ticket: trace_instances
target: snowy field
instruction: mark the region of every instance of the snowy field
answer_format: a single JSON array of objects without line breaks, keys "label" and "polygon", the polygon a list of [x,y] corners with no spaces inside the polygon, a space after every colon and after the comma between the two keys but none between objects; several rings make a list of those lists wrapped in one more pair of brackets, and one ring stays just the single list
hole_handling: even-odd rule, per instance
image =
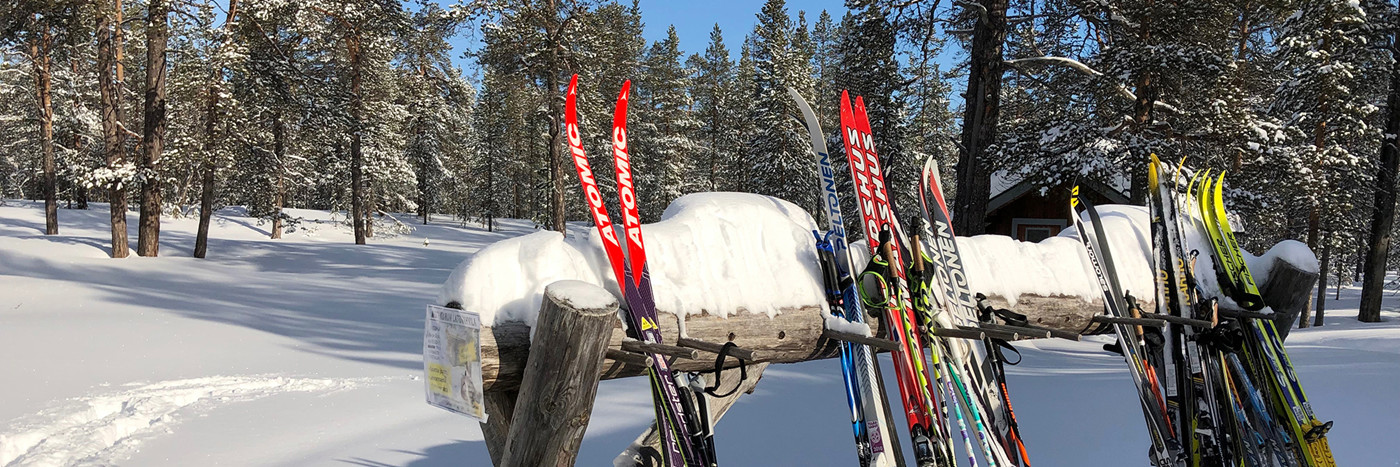
[{"label": "snowy field", "polygon": [[[268,226],[228,208],[214,218],[208,260],[191,259],[196,219],[165,219],[160,258],[108,259],[107,206],[95,203],[90,211],[60,210],[61,236],[43,236],[42,203],[7,201],[0,208],[0,394],[0,465],[127,465],[150,466],[241,465],[490,465],[477,424],[423,403],[421,351],[423,309],[458,263],[485,244],[534,231],[528,223],[509,222],[497,233],[449,222],[417,227],[414,233],[353,245],[351,234],[323,211],[289,211],[304,220],[281,240],[267,240]],[[1146,466],[1145,426],[1123,361],[1089,342],[1048,341],[1023,346],[1024,364],[1009,368],[1011,397],[1033,462],[1037,466]],[[1384,324],[1363,326],[1354,319],[1360,288],[1350,287],[1329,304],[1327,327],[1295,331],[1287,344],[1316,412],[1337,423],[1329,437],[1340,466],[1400,466],[1400,312],[1400,297],[1388,296]],[[771,367],[754,394],[744,397],[717,428],[716,442],[723,465],[853,465],[854,458],[838,363],[828,360]],[[604,381],[578,465],[605,465],[649,423],[652,413],[645,379]],[[136,214],[129,221],[134,248]]]}]

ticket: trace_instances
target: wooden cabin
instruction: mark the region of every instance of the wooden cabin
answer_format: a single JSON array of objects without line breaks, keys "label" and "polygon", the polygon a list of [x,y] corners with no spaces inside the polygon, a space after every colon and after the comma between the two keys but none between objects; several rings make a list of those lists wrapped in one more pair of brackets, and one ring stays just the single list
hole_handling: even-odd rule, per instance
[{"label": "wooden cabin", "polygon": [[[1022,241],[1035,242],[1057,235],[1071,224],[1069,201],[1072,183],[1066,182],[1050,187],[1044,187],[1025,180],[1009,180],[994,176],[987,212],[987,233],[1010,236]],[[1110,204],[1127,204],[1129,199],[1124,191],[1099,182],[1086,180],[1080,182],[1081,194],[1097,205]]]}]

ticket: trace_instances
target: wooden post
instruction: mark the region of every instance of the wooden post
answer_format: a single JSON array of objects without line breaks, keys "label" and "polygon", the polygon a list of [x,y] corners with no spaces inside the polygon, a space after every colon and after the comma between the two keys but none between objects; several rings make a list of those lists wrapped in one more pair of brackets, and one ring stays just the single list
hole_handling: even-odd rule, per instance
[{"label": "wooden post", "polygon": [[518,394],[518,390],[485,390],[483,394],[485,406],[485,411],[488,415],[487,422],[480,423],[486,445],[493,465],[503,465],[503,459],[511,425],[512,415],[514,411]]},{"label": "wooden post", "polygon": [[618,301],[611,294],[596,286],[581,281],[562,281],[547,285],[519,392],[511,418],[500,466],[572,466],[589,420],[596,394],[605,351],[617,318]]},{"label": "wooden post", "polygon": [[1277,258],[1271,267],[1268,275],[1260,286],[1262,298],[1275,312],[1275,321],[1281,339],[1285,338],[1303,310],[1308,304],[1310,292],[1318,279],[1318,271],[1305,271],[1292,264]]}]

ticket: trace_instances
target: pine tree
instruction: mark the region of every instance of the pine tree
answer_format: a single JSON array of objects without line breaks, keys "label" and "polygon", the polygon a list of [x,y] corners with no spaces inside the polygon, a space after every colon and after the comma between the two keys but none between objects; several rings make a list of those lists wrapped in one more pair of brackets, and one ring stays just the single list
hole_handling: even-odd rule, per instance
[{"label": "pine tree", "polygon": [[736,150],[723,152],[727,157],[724,164],[729,175],[721,185],[721,190],[745,192],[757,190],[757,182],[753,176],[753,169],[750,156],[754,152],[753,144],[759,136],[759,128],[752,116],[755,111],[758,92],[756,77],[757,71],[753,51],[755,47],[756,38],[754,34],[748,34],[741,46],[740,55],[735,74],[734,96],[727,111],[728,121],[734,122]]},{"label": "pine tree", "polygon": [[783,0],[768,0],[760,11],[753,35],[754,39],[752,49],[754,97],[750,117],[758,130],[750,141],[749,163],[755,192],[785,199],[810,210],[816,210],[817,178],[812,176],[810,149],[803,130],[791,120],[797,111],[786,90],[790,86],[810,96],[812,86],[810,58],[804,50],[807,33],[797,34],[797,26],[790,20]]},{"label": "pine tree", "polygon": [[904,79],[895,53],[896,37],[892,26],[878,10],[871,7],[863,11],[853,12],[843,18],[838,52],[840,67],[844,71],[836,81],[840,88],[850,90],[851,97],[862,96],[866,107],[876,148],[885,174],[886,185],[897,208],[908,213],[918,212],[917,190],[920,171],[923,161],[905,148],[907,136],[906,113],[900,95]]},{"label": "pine tree", "polygon": [[710,34],[710,41],[703,55],[693,55],[687,60],[688,68],[693,71],[691,94],[695,101],[695,114],[699,124],[695,141],[697,148],[693,164],[698,174],[698,179],[704,181],[696,188],[701,191],[717,191],[724,185],[721,180],[726,161],[737,159],[736,153],[741,149],[737,136],[738,132],[733,108],[737,99],[733,63],[725,45],[720,27],[716,23]]},{"label": "pine tree", "polygon": [[55,67],[54,60],[63,60],[67,51],[62,45],[70,35],[81,33],[82,24],[79,10],[83,3],[75,0],[27,0],[7,3],[0,7],[0,47],[14,48],[14,55],[26,58],[30,69],[29,98],[34,102],[31,117],[38,124],[24,133],[37,135],[33,139],[41,156],[42,190],[45,202],[45,235],[58,234],[57,196],[58,174],[54,136],[55,107],[53,100]]},{"label": "pine tree", "polygon": [[[1337,232],[1357,230],[1350,216],[1323,216],[1323,209],[1345,212],[1365,205],[1360,188],[1368,185],[1370,161],[1356,153],[1352,140],[1373,139],[1378,130],[1371,122],[1375,108],[1360,91],[1367,66],[1377,62],[1376,51],[1367,46],[1367,17],[1358,5],[1344,1],[1320,0],[1303,0],[1281,27],[1278,52],[1279,69],[1294,77],[1280,84],[1271,110],[1284,122],[1289,146],[1276,163],[1292,168],[1298,175],[1292,180],[1295,193],[1294,202],[1306,210],[1308,245],[1316,251],[1321,248],[1322,268],[1319,279],[1318,310],[1323,310],[1331,249],[1338,243]],[[1306,328],[1308,313],[1305,309],[1298,325]]]},{"label": "pine tree", "polygon": [[694,139],[701,125],[693,113],[688,70],[682,67],[680,60],[679,40],[673,27],[669,27],[666,39],[653,43],[647,52],[642,65],[643,70],[636,93],[639,106],[637,116],[629,127],[629,140],[635,142],[633,154],[643,218],[657,219],[669,203],[683,194],[694,191],[696,187],[692,182],[696,156],[701,149]]},{"label": "pine tree", "polygon": [[398,57],[401,86],[410,116],[405,157],[415,170],[417,194],[415,199],[418,214],[424,224],[429,223],[431,215],[445,200],[447,185],[453,174],[447,168],[447,160],[461,158],[461,143],[453,141],[457,137],[452,130],[470,126],[464,122],[470,119],[469,108],[460,108],[456,104],[470,104],[470,96],[465,103],[453,98],[455,93],[464,93],[460,80],[461,72],[451,64],[451,48],[447,41],[458,29],[462,19],[436,5],[429,5],[413,15],[411,26],[404,32],[405,44]]}]

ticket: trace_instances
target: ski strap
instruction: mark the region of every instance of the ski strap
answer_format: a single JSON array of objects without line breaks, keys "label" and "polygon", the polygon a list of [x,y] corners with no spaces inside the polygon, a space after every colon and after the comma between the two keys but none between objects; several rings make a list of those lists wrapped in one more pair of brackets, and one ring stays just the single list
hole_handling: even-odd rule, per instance
[{"label": "ski strap", "polygon": [[721,381],[720,375],[724,368],[724,363],[730,352],[733,348],[738,347],[732,342],[726,342],[721,348],[717,355],[713,372],[715,375],[714,385],[704,388],[704,392],[709,395],[716,398],[722,398],[727,397],[733,394],[742,386],[742,382],[747,379],[746,364],[745,360],[736,356],[734,358],[739,361],[740,378],[735,387],[721,394],[716,392],[719,388]]},{"label": "ski strap", "polygon": [[995,322],[994,318],[999,318],[1008,325],[1013,326],[1024,327],[1029,325],[1029,321],[1026,315],[1002,308],[994,308],[989,305],[985,305],[984,302],[987,298],[983,293],[977,293],[975,299],[977,303],[978,313],[978,320],[981,322]]}]

